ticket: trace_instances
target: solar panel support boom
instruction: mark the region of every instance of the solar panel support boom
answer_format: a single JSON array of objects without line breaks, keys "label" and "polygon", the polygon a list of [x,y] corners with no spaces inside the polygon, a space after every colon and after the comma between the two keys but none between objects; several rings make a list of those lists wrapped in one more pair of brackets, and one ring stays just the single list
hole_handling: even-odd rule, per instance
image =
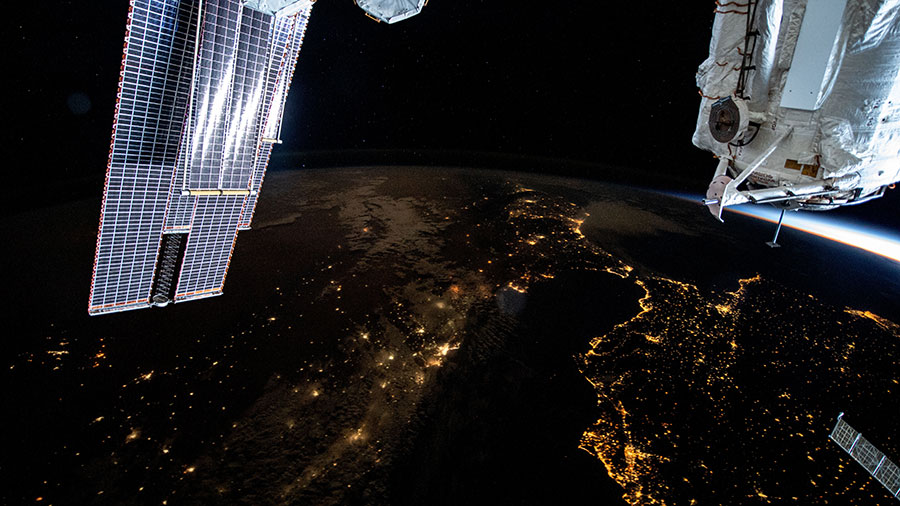
[{"label": "solar panel support boom", "polygon": [[181,190],[181,196],[249,196],[258,194],[256,192],[249,190]]}]

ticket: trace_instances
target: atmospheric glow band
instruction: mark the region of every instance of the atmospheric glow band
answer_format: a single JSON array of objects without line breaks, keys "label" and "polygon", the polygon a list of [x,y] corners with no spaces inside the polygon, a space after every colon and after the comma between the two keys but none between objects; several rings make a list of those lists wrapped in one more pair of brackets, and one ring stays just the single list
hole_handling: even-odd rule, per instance
[{"label": "atmospheric glow band", "polygon": [[[874,227],[852,222],[831,216],[825,216],[818,213],[814,214],[807,212],[794,212],[786,214],[783,226],[835,241],[880,255],[900,263],[900,238],[895,232],[880,230]],[[767,221],[776,224],[781,211],[773,207],[748,204],[730,207],[726,207],[726,211]]]},{"label": "atmospheric glow band", "polygon": [[[820,212],[790,212],[786,214],[783,226],[789,228],[811,234],[857,248],[900,262],[900,233],[840,218],[831,213],[840,211]],[[725,211],[770,222],[774,224],[778,222],[780,210],[768,205],[741,204],[741,205],[725,207]],[[679,193],[653,191],[697,204],[702,200],[702,196]]]}]

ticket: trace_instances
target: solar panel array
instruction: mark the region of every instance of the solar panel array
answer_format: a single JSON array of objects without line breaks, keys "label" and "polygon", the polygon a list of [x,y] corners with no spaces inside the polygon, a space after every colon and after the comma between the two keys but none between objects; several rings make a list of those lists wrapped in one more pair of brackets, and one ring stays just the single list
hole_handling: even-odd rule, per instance
[{"label": "solar panel array", "polygon": [[269,60],[271,29],[271,16],[247,9],[244,14],[241,26],[232,94],[230,110],[227,115],[228,121],[221,178],[219,187],[246,189],[253,169],[259,141],[259,127],[263,96],[265,91],[267,65]]},{"label": "solar panel array", "polygon": [[221,294],[228,265],[236,238],[238,221],[243,203],[244,197],[224,196],[222,197],[198,197],[191,230],[185,252],[175,298],[175,302]]},{"label": "solar panel array", "polygon": [[900,468],[890,460],[879,450],[848,424],[843,419],[843,413],[841,413],[833,430],[829,437],[848,453],[883,485],[887,488],[894,497],[900,498]]},{"label": "solar panel array", "polygon": [[193,56],[193,6],[183,4],[177,0],[133,0],[128,16],[127,30],[105,187],[90,298],[90,312],[115,311],[145,306],[148,301],[161,235],[168,193],[178,150],[190,81],[189,72]]},{"label": "solar panel array", "polygon": [[[312,4],[309,0],[300,0],[290,16],[275,16],[243,7],[239,0],[132,0],[129,15],[89,304],[91,315],[149,306],[154,279],[157,274],[163,234],[188,234],[178,278],[175,302],[221,294],[238,229],[248,228],[271,151],[271,143],[263,140],[264,133],[279,129],[284,101]],[[186,194],[183,190],[252,190],[248,196],[223,196]],[[167,253],[166,272],[171,271],[171,251]]]},{"label": "solar panel array", "polygon": [[203,4],[203,21],[201,29],[201,41],[194,76],[193,102],[188,120],[189,129],[188,166],[188,186],[193,189],[215,189],[219,187],[224,151],[227,116],[225,112],[229,107],[232,96],[231,87],[235,78],[236,54],[242,10],[239,1],[209,0]]},{"label": "solar panel array", "polygon": [[294,71],[308,21],[309,9],[289,18],[276,18],[273,28],[273,48],[284,48],[283,51],[273,51],[270,55],[270,60],[266,76],[266,93],[263,102],[267,107],[263,109],[259,135],[263,140],[257,155],[250,185],[251,194],[247,199],[241,218],[240,229],[249,229],[255,209],[271,153],[272,142],[279,139],[283,111],[286,95],[286,90],[290,88]]},{"label": "solar panel array", "polygon": [[187,170],[186,163],[188,130],[184,128],[182,134],[178,157],[173,173],[173,183],[170,188],[164,226],[164,233],[187,233],[190,229],[190,225],[196,198],[189,195],[182,195],[183,184]]}]

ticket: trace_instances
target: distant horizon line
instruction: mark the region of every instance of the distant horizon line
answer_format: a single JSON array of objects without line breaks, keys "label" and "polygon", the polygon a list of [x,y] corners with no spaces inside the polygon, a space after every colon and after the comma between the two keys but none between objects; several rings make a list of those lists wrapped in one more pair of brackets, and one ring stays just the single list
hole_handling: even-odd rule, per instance
[{"label": "distant horizon line", "polygon": [[[327,168],[342,168],[365,165],[382,167],[393,166],[424,166],[445,167],[452,166],[462,168],[515,170],[532,173],[547,168],[552,168],[567,171],[569,175],[601,181],[609,181],[603,177],[593,177],[589,174],[573,171],[579,169],[603,169],[603,176],[627,174],[635,184],[648,179],[682,185],[689,187],[697,182],[693,179],[677,174],[662,174],[643,168],[572,158],[545,156],[527,153],[513,153],[500,151],[455,149],[406,149],[365,148],[348,150],[344,149],[297,150],[272,153],[272,161],[301,157],[311,157],[318,163],[327,163]],[[363,156],[376,158],[361,162],[351,160],[337,160],[325,162],[319,158],[342,156],[356,157]],[[534,164],[533,168],[516,165],[512,168],[505,164],[524,162]],[[400,159],[392,160],[377,159],[386,156],[396,156]],[[566,175],[554,170],[553,175]],[[286,169],[270,166],[270,169],[279,170]],[[502,163],[503,167],[498,167],[495,163]],[[320,168],[318,167],[296,167],[300,168]]]},{"label": "distant horizon line", "polygon": [[[483,150],[447,149],[397,149],[367,148],[366,149],[274,150],[268,170],[336,169],[367,166],[376,167],[450,167],[486,170],[506,170],[577,178],[623,184],[645,185],[649,181],[660,183],[660,187],[668,186],[672,190],[691,188],[697,181],[674,174],[659,174],[645,169],[591,161],[530,154]],[[43,181],[32,188],[24,187],[22,195],[34,195],[30,190],[39,190],[44,198],[35,200],[31,198],[16,202],[14,208],[20,211],[42,208],[89,198],[102,198],[102,186],[105,176],[105,170],[98,170],[87,174]],[[285,168],[284,162],[300,164]]]}]

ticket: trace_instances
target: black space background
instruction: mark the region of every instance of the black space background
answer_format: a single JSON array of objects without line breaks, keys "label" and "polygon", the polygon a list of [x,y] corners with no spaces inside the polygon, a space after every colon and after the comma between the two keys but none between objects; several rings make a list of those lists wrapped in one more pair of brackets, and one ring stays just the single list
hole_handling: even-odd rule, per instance
[{"label": "black space background", "polygon": [[[703,193],[716,164],[712,156],[690,144],[699,102],[694,79],[695,68],[707,55],[714,3],[705,1],[641,3],[433,0],[420,15],[395,25],[378,24],[364,16],[351,0],[320,0],[313,11],[286,110],[282,145],[277,147],[269,170],[373,164],[469,165],[534,170],[599,179],[611,179],[649,187]],[[9,201],[14,211],[79,198],[96,198],[99,206],[108,150],[127,9],[126,0],[70,1],[40,3],[12,8],[6,35],[12,35],[6,84],[10,85],[4,138],[14,188]],[[837,212],[895,228],[897,196],[890,192],[883,200]],[[76,115],[69,104],[75,97],[88,98],[90,110]]]}]

